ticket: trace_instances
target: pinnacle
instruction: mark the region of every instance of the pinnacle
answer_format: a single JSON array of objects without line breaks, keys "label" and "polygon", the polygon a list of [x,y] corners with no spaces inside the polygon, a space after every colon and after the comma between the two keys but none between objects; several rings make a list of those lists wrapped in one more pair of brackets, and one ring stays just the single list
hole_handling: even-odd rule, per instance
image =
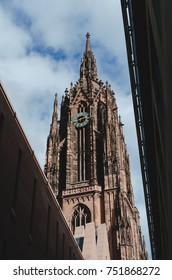
[{"label": "pinnacle", "polygon": [[58,107],[57,98],[57,93],[55,94],[54,107],[54,112],[52,112],[56,114],[57,112],[57,105]]},{"label": "pinnacle", "polygon": [[87,31],[86,38],[86,53],[90,51],[91,51],[90,40],[90,35]]},{"label": "pinnacle", "polygon": [[86,49],[83,55],[83,58],[81,62],[80,71],[80,78],[85,78],[87,79],[96,81],[98,79],[97,72],[96,61],[93,54],[91,50],[90,41],[90,35],[88,32],[86,35]]}]

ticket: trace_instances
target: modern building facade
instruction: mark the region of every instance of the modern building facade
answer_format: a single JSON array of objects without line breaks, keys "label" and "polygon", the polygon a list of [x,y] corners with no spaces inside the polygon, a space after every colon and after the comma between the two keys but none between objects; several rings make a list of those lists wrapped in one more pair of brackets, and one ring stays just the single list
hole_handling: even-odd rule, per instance
[{"label": "modern building facade", "polygon": [[123,133],[123,125],[119,116],[114,92],[107,81],[104,86],[102,81],[98,79],[96,61],[91,49],[90,42],[90,36],[87,32],[86,39],[86,47],[80,67],[80,76],[75,85],[71,84],[70,90],[66,89],[65,94],[62,98],[60,118],[58,118],[58,105],[57,94],[55,97],[51,126],[47,141],[45,173],[54,193],[58,200],[68,224],[73,234],[81,249],[85,259],[147,259],[147,254],[144,239],[142,238],[139,213],[134,204],[134,195],[131,181],[129,157],[127,151]]},{"label": "modern building facade", "polygon": [[59,259],[57,260],[83,259],[81,252],[67,224],[58,202],[55,197],[45,176],[39,165],[32,149],[17,118],[16,113],[13,109],[1,83],[0,85],[0,259],[5,260],[30,260]]},{"label": "modern building facade", "polygon": [[171,217],[172,209],[172,174],[171,170],[172,164],[172,132],[172,109],[171,111],[172,97],[171,91],[172,87],[172,81],[171,77],[172,69],[172,58],[171,54],[172,44],[171,33],[172,29],[171,10],[171,0],[146,0],[142,1],[132,0],[121,0],[127,49],[132,91],[135,116],[139,147],[146,203],[152,253],[153,259],[172,259],[172,221]]}]

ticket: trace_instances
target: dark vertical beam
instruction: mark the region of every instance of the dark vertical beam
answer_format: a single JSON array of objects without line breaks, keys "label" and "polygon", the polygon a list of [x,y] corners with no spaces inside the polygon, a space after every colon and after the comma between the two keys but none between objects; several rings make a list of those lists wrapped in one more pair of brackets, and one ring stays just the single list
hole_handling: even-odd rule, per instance
[{"label": "dark vertical beam", "polygon": [[31,242],[32,240],[32,231],[33,225],[34,213],[35,201],[36,191],[37,181],[35,177],[34,179],[33,187],[32,200],[31,211],[30,218],[29,233],[29,237]]},{"label": "dark vertical beam", "polygon": [[4,116],[2,112],[0,112],[0,143],[1,141],[3,130]]},{"label": "dark vertical beam", "polygon": [[48,209],[47,220],[47,226],[46,235],[46,239],[45,254],[45,259],[48,259],[48,254],[49,240],[49,232],[50,218],[50,209],[51,211],[50,205],[48,205]]},{"label": "dark vertical beam", "polygon": [[22,150],[20,149],[19,149],[17,162],[16,173],[14,184],[14,189],[12,203],[12,213],[14,218],[16,214],[15,211],[16,205],[17,195],[19,183],[19,181],[21,169],[22,154]]},{"label": "dark vertical beam", "polygon": [[56,259],[60,258],[59,257],[59,224],[57,220],[56,229]]}]

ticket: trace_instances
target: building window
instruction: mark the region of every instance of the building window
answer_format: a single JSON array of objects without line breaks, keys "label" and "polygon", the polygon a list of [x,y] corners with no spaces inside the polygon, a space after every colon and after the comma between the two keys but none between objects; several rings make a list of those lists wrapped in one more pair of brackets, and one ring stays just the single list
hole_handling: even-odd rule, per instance
[{"label": "building window", "polygon": [[81,251],[82,252],[84,240],[84,237],[78,237],[80,238],[76,238],[76,241]]},{"label": "building window", "polygon": [[[77,165],[78,181],[83,181],[87,180],[87,163],[88,161],[86,153],[87,138],[87,127],[84,127],[77,130]],[[86,102],[81,102],[79,105],[78,109],[78,113],[85,112],[87,112],[87,106]]]},{"label": "building window", "polygon": [[86,223],[92,222],[91,221],[91,213],[89,209],[86,205],[82,204],[79,204],[74,207],[71,221],[71,228],[74,234],[76,227],[84,225],[85,227]]}]

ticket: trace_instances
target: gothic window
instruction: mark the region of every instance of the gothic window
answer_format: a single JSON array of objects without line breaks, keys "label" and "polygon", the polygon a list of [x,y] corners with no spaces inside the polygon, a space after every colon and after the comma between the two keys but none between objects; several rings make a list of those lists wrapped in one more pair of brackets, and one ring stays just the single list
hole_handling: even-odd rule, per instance
[{"label": "gothic window", "polygon": [[[83,181],[87,180],[87,156],[86,152],[87,136],[87,127],[83,127],[77,130],[77,148],[78,146],[77,153],[77,163],[78,169],[77,167],[78,177],[78,181]],[[79,103],[78,109],[78,113],[85,112],[87,112],[87,103],[83,101]]]},{"label": "gothic window", "polygon": [[106,107],[104,103],[100,102],[99,102],[97,110],[97,129],[99,133],[96,138],[96,160],[97,176],[98,184],[102,185],[103,187],[104,181],[104,138],[105,134],[106,116]]},{"label": "gothic window", "polygon": [[89,209],[86,205],[83,204],[79,204],[74,207],[71,221],[71,228],[74,233],[76,227],[84,225],[85,227],[86,223],[92,222],[91,221],[91,213]]}]

